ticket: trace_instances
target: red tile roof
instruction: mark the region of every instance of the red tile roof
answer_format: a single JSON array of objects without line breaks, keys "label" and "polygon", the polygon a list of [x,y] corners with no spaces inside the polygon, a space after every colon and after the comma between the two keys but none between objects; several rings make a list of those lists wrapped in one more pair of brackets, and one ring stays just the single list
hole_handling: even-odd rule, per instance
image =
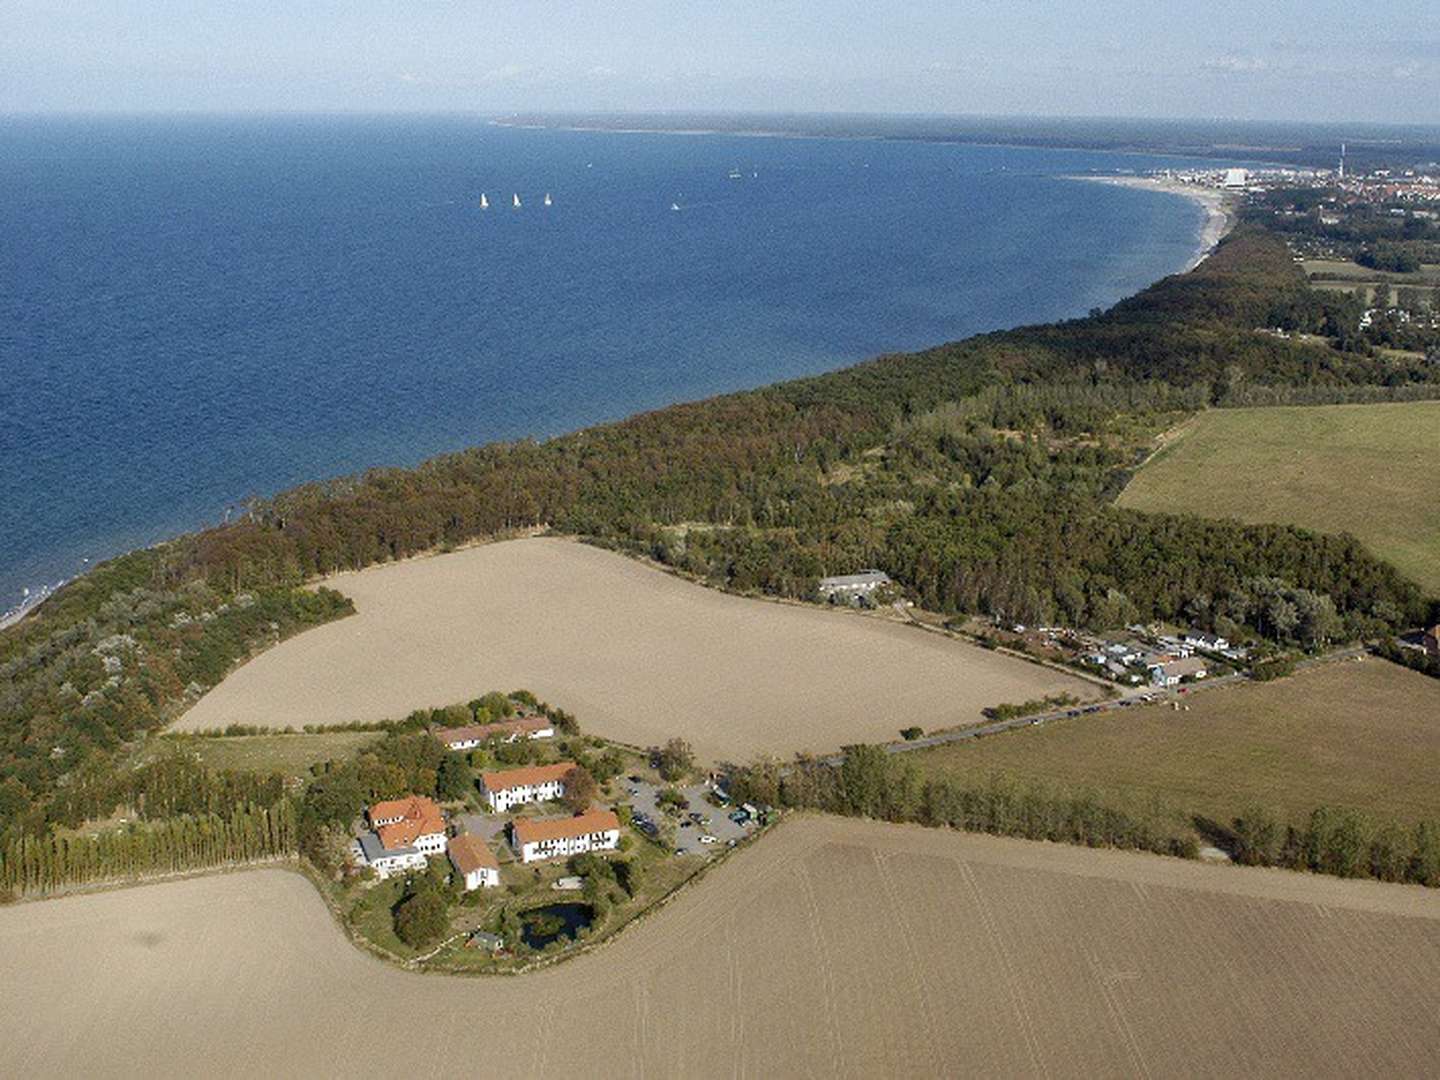
[{"label": "red tile roof", "polygon": [[461,874],[467,874],[480,869],[499,870],[499,864],[489,847],[477,835],[466,833],[448,840],[447,850],[452,861]]},{"label": "red tile roof", "polygon": [[410,846],[419,836],[445,832],[444,816],[437,804],[429,798],[420,796],[411,796],[404,799],[376,803],[369,811],[371,823],[397,817],[403,819],[396,823],[376,827],[376,832],[384,848],[390,850]]},{"label": "red tile roof", "polygon": [[578,815],[567,817],[538,818],[518,818],[511,823],[516,843],[521,846],[528,843],[576,837],[593,833],[620,829],[619,817],[611,810],[591,810]]},{"label": "red tile roof", "polygon": [[482,772],[481,776],[485,789],[490,792],[506,790],[524,786],[532,786],[558,780],[564,780],[577,766],[572,762],[563,762],[555,764],[523,767],[507,770]]}]

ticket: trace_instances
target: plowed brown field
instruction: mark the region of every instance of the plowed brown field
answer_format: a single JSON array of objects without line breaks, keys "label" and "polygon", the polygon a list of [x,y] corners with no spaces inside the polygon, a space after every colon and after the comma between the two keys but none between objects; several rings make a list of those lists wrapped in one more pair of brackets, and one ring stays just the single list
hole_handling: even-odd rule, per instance
[{"label": "plowed brown field", "polygon": [[0,1064],[14,1076],[176,1075],[833,1076],[1043,1075],[1048,1076],[1426,1075],[1440,1067],[1440,896],[1414,888],[1342,881],[826,818],[802,818],[740,854],[666,908],[591,955],[520,978],[470,980],[410,974],[386,966],[347,945],[306,880],[278,870],[214,877],[0,910]]},{"label": "plowed brown field", "polygon": [[979,721],[983,707],[1064,692],[1093,698],[1096,688],[1080,679],[879,618],[741,598],[692,584],[610,552],[563,540],[539,539],[500,543],[340,576],[328,583],[354,599],[357,615],[306,632],[268,651],[230,675],[180,719],[177,730],[208,730],[236,723],[279,727],[399,718],[414,709],[468,700],[487,690],[527,688],[577,714],[592,732],[644,747],[682,735],[705,760],[749,761],[754,755],[836,750],[846,743],[895,739],[904,726],[931,728]]}]

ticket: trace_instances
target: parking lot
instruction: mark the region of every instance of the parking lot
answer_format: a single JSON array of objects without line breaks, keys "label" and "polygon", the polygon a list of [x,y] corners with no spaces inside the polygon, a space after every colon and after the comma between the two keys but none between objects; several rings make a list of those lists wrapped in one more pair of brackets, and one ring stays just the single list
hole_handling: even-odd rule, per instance
[{"label": "parking lot", "polygon": [[[645,780],[622,777],[619,782],[639,820],[647,818],[659,824],[670,821],[675,823],[676,854],[706,853],[737,843],[751,834],[759,825],[752,820],[742,824],[731,819],[730,814],[737,810],[733,805],[722,808],[713,805],[707,797],[710,789],[703,784],[677,788],[688,804],[677,816],[661,808],[657,798],[664,787]],[[703,840],[707,836],[714,838],[709,841]]]}]

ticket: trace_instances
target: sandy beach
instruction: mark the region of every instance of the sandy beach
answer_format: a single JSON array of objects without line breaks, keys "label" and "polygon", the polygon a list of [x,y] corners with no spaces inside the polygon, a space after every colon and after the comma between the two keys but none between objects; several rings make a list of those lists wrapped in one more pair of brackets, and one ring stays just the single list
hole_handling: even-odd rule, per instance
[{"label": "sandy beach", "polygon": [[833,751],[852,741],[891,741],[912,724],[931,729],[979,721],[983,707],[1064,692],[1093,698],[1097,688],[1079,678],[948,639],[885,618],[737,597],[687,582],[623,556],[568,540],[526,538],[337,576],[326,583],[354,599],[358,614],[298,635],[240,667],[178,720],[179,730],[210,730],[236,723],[283,727],[402,717],[414,709],[468,700],[486,690],[526,688],[575,713],[588,731],[645,747],[681,735],[708,761],[744,761],[760,754]]},{"label": "sandy beach", "polygon": [[1155,191],[1187,198],[1201,206],[1207,215],[1198,240],[1195,255],[1185,269],[1192,269],[1207,257],[1234,226],[1236,218],[1233,207],[1233,197],[1216,188],[1164,178],[1132,176],[1075,176],[1069,178],[1118,186],[1140,190]]}]

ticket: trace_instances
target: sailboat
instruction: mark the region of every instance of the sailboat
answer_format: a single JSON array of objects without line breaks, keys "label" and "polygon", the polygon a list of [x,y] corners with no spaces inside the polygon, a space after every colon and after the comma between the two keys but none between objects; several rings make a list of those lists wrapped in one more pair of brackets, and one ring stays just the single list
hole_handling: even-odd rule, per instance
[{"label": "sailboat", "polygon": [[678,203],[672,201],[671,208],[670,206],[671,211],[680,211],[681,209]]},{"label": "sailboat", "polygon": [[549,207],[553,205],[552,199],[550,193],[547,192],[544,196],[543,203],[544,207]]},{"label": "sailboat", "polygon": [[513,196],[512,206],[515,208],[521,208],[522,204],[518,193],[515,193]]},{"label": "sailboat", "polygon": [[483,210],[489,209],[489,203],[486,194],[482,192],[479,202],[479,208]]}]

